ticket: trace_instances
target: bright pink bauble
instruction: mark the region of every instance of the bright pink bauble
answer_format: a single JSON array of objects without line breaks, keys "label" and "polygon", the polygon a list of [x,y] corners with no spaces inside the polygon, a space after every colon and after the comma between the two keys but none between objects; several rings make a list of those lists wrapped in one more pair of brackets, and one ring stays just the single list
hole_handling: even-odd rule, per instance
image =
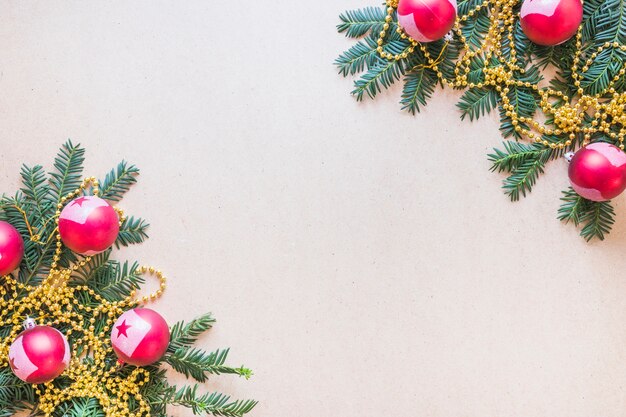
[{"label": "bright pink bauble", "polygon": [[83,255],[94,255],[107,249],[115,242],[119,231],[119,218],[116,212],[108,202],[96,196],[83,196],[69,202],[62,211],[59,218],[59,232],[63,243],[73,251]]},{"label": "bright pink bauble", "polygon": [[18,231],[10,224],[4,221],[0,221],[0,277],[10,273],[18,267],[23,257],[24,251],[24,243],[22,238]]},{"label": "bright pink bauble", "polygon": [[398,23],[410,37],[419,42],[430,42],[440,39],[452,29],[456,18],[457,6],[456,0],[399,0],[397,11],[398,19]]},{"label": "bright pink bauble", "polygon": [[159,360],[164,354],[168,346],[170,339],[170,335],[168,326],[165,320],[156,312],[150,309],[144,308],[135,308],[125,312],[119,317],[114,326],[111,333],[111,340],[112,346],[118,357],[122,361],[137,366],[144,366],[149,365]]},{"label": "bright pink bauble", "polygon": [[9,347],[9,358],[11,369],[18,378],[28,383],[39,384],[53,380],[61,374],[69,364],[71,353],[67,339],[61,332],[54,328],[47,326],[36,326],[22,332]]},{"label": "bright pink bauble", "polygon": [[578,194],[587,199],[595,201],[604,201],[612,199],[622,193],[626,187],[626,154],[616,146],[607,143],[597,142],[588,145],[578,150],[570,161],[569,170],[569,177],[573,188]]},{"label": "bright pink bauble", "polygon": [[579,0],[524,0],[520,13],[522,30],[530,40],[539,45],[552,46],[560,44],[571,38],[576,32],[582,20],[583,11],[581,1]]}]

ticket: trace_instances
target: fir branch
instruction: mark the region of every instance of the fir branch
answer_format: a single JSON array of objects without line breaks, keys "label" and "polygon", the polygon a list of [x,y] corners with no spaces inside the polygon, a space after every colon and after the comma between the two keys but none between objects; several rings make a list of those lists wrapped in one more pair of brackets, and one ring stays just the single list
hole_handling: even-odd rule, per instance
[{"label": "fir branch", "polygon": [[520,195],[525,197],[527,192],[530,192],[540,174],[544,172],[545,163],[549,160],[561,155],[562,151],[545,146],[541,144],[525,144],[512,141],[503,142],[504,150],[494,149],[494,153],[487,155],[491,163],[492,161],[491,171],[496,171],[500,172],[505,171],[511,174],[503,181],[503,188],[512,201],[519,201]]},{"label": "fir branch", "polygon": [[402,106],[402,110],[406,110],[412,114],[420,111],[420,105],[425,106],[427,101],[432,95],[436,87],[437,79],[435,75],[430,71],[424,68],[421,68],[410,72],[405,76],[401,102]]},{"label": "fir branch", "polygon": [[598,238],[600,240],[604,240],[606,234],[610,233],[614,220],[615,213],[610,201],[594,202],[596,201],[590,203],[590,210],[583,220],[586,224],[581,231],[581,235],[585,240],[589,241],[594,238]]},{"label": "fir branch", "polygon": [[586,241],[596,238],[600,240],[604,240],[606,234],[610,232],[614,223],[614,219],[615,213],[610,201],[597,202],[586,199],[579,195],[570,187],[564,191],[561,200],[563,202],[558,211],[558,219],[567,223],[571,221],[576,226],[584,224],[580,234]]},{"label": "fir branch", "polygon": [[587,211],[588,211],[589,201],[585,199],[574,191],[572,187],[569,187],[568,189],[562,192],[564,196],[559,200],[564,201],[558,210],[558,219],[567,223],[571,221],[573,222],[575,226],[578,226],[584,218]]},{"label": "fir branch", "polygon": [[128,191],[131,186],[137,182],[136,177],[139,173],[139,169],[135,166],[123,160],[117,165],[116,169],[112,169],[106,176],[104,180],[100,182],[100,197],[112,201],[116,202],[120,201],[124,194]]},{"label": "fir branch", "polygon": [[118,236],[115,242],[115,245],[118,249],[123,246],[128,246],[132,244],[137,244],[141,243],[148,238],[147,231],[149,225],[143,218],[136,218],[133,216],[129,216],[122,224],[119,231]]},{"label": "fir branch", "polygon": [[74,272],[73,277],[75,282],[84,283],[91,279],[96,272],[99,268],[106,267],[106,264],[110,257],[111,253],[111,249],[110,248],[100,253],[91,256],[89,261],[86,262],[85,265],[79,268]]},{"label": "fir branch", "polygon": [[178,390],[177,387],[173,386],[169,396],[165,401],[169,404],[178,405],[190,408],[194,414],[208,413],[215,416],[234,417],[240,417],[251,411],[256,405],[258,401],[250,400],[239,400],[231,401],[229,396],[217,392],[202,394],[197,394],[198,385],[192,386],[186,386]]},{"label": "fir branch", "polygon": [[583,29],[582,33],[583,37],[583,43],[594,39],[597,28],[597,22],[602,12],[602,6],[606,0],[587,0],[583,2],[583,16],[582,25]]},{"label": "fir branch", "polygon": [[9,367],[0,368],[0,417],[8,417],[13,415],[19,411],[33,409],[35,401],[35,394],[32,385],[24,383],[13,374]]},{"label": "fir branch", "polygon": [[168,353],[173,353],[180,348],[191,346],[197,340],[200,335],[208,330],[212,327],[216,320],[213,318],[211,313],[208,313],[196,318],[187,324],[182,321],[178,322],[172,326],[170,333],[170,342],[168,348]]},{"label": "fir branch", "polygon": [[243,367],[236,368],[224,365],[230,349],[219,350],[209,353],[199,349],[190,347],[183,347],[178,349],[173,353],[167,354],[164,360],[176,371],[183,374],[187,377],[191,377],[200,382],[206,381],[208,374],[234,374],[242,376],[248,379],[253,375],[250,369]]},{"label": "fir branch", "polygon": [[540,174],[544,173],[545,162],[541,157],[536,159],[529,159],[513,170],[510,176],[503,181],[503,188],[512,201],[518,201],[520,197],[520,194],[525,197],[527,192],[530,192]]},{"label": "fir branch", "polygon": [[[339,16],[342,23],[337,26],[338,33],[345,33],[346,37],[356,38],[360,37],[369,32],[377,33],[381,31],[385,22],[386,14],[386,9],[379,7],[364,7],[366,8],[351,11],[347,11]],[[390,28],[390,30],[395,30],[395,26],[394,28]]]},{"label": "fir branch", "polygon": [[490,21],[487,8],[483,8],[476,13],[474,18],[467,21],[461,26],[461,31],[469,44],[479,48],[484,40],[485,35],[488,31],[490,25]]},{"label": "fir branch", "polygon": [[54,162],[55,172],[50,172],[50,182],[51,190],[49,195],[51,200],[55,205],[60,202],[62,197],[76,189],[81,183],[81,176],[83,169],[84,155],[85,151],[79,144],[75,145],[69,139],[61,148]]},{"label": "fir branch", "polygon": [[460,102],[456,105],[461,111],[461,119],[464,120],[466,116],[469,116],[470,120],[478,119],[480,116],[488,113],[496,106],[498,95],[493,89],[479,88],[471,88],[466,91],[460,99]]},{"label": "fir branch", "polygon": [[480,0],[458,0],[457,3],[458,15],[461,16],[467,14],[470,10],[474,9],[482,3],[482,1]]},{"label": "fir branch", "polygon": [[52,206],[50,202],[46,200],[46,196],[49,192],[45,170],[41,165],[36,165],[32,168],[22,164],[21,174],[23,185],[21,190],[27,201],[29,206],[35,210],[40,221],[38,223],[45,221]]},{"label": "fir branch", "polygon": [[364,70],[364,68],[370,68],[378,59],[378,53],[376,49],[377,45],[374,39],[370,37],[358,42],[353,46],[343,53],[335,60],[335,64],[338,68],[339,73],[345,76],[356,74]]},{"label": "fir branch", "polygon": [[354,83],[355,89],[350,93],[356,97],[357,101],[362,101],[364,94],[373,99],[383,88],[387,88],[396,81],[404,74],[404,70],[400,62],[393,60],[385,60],[379,59],[373,66]]},{"label": "fir branch", "polygon": [[[611,0],[603,2],[599,11],[594,18],[590,17],[590,25],[594,25],[595,29],[590,29],[586,32],[594,32],[593,41],[594,48],[616,42],[622,44],[626,43],[626,0]],[[599,53],[587,71],[583,73],[581,85],[589,94],[597,94],[601,93],[607,89],[610,82],[622,67],[626,54],[619,48],[615,48],[611,46]]]},{"label": "fir branch", "polygon": [[144,278],[137,272],[139,265],[136,261],[130,265],[127,261],[123,263],[114,260],[110,260],[95,270],[87,283],[87,285],[108,301],[119,301],[130,295],[131,291],[138,289],[140,284],[145,282]]},{"label": "fir branch", "polygon": [[510,60],[512,57],[511,51],[513,46],[516,52],[515,57],[517,61],[516,63],[523,68],[526,66],[527,61],[531,54],[533,44],[529,40],[522,30],[519,18],[515,23],[512,35],[513,35],[513,42],[511,43],[507,36],[503,36],[501,49],[502,51],[502,55],[506,60]]},{"label": "fir branch", "polygon": [[60,417],[105,417],[105,413],[97,399],[93,398],[77,398],[70,402],[65,402],[61,404],[54,414]]}]

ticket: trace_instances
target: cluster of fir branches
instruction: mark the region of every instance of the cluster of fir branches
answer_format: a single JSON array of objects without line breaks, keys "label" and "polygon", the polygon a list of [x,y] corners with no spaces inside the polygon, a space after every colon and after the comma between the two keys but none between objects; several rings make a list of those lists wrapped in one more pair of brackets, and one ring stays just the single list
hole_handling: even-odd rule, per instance
[{"label": "cluster of fir branches", "polygon": [[[403,110],[415,115],[426,104],[438,85],[443,86],[434,70],[428,67],[428,61],[419,47],[406,58],[397,61],[381,58],[376,49],[379,33],[385,24],[386,6],[361,8],[341,14],[337,30],[348,37],[361,39],[337,58],[335,64],[342,76],[355,76],[353,94],[357,100],[372,98],[396,82],[402,82],[403,86],[400,103]],[[503,190],[513,202],[530,192],[544,170],[546,163],[580,147],[583,139],[578,136],[567,149],[553,149],[549,145],[564,140],[555,135],[543,135],[542,139],[548,142],[548,146],[541,143],[525,144],[518,142],[520,135],[502,106],[501,97],[493,86],[466,89],[457,105],[461,118],[473,120],[493,111],[498,111],[502,136],[510,139],[488,156],[492,164],[492,171],[502,171],[508,174],[503,183]],[[517,18],[513,39],[518,64],[525,69],[525,73],[516,73],[516,80],[537,84],[544,80],[541,71],[550,67],[555,74],[548,85],[575,100],[577,90],[572,77],[572,65],[576,47],[574,38],[558,46],[549,47],[536,45],[525,36]],[[582,61],[608,42],[626,44],[626,0],[585,0],[583,4],[582,39]],[[610,201],[598,202],[587,200],[576,194],[570,186],[563,194],[557,216],[561,221],[582,225],[581,236],[588,240],[595,238],[603,240],[614,224],[614,211]],[[586,94],[599,94],[607,89],[611,81],[624,66],[625,52],[617,48],[607,48],[597,55],[593,63],[582,76],[581,84]],[[455,65],[460,56],[460,45],[456,35],[448,45],[442,40],[425,44],[431,57],[438,57],[438,70],[448,79],[454,79]],[[484,41],[490,25],[489,8],[482,8],[479,12],[461,23],[461,30],[469,45],[478,49]],[[511,85],[508,97],[520,117],[532,118],[538,110],[540,97],[532,88]],[[397,34],[397,16],[395,12],[383,47],[386,52],[397,54],[406,50],[411,44]],[[479,54],[472,58],[467,81],[475,84],[484,82],[485,56]],[[458,0],[458,15],[465,15],[484,0]],[[511,57],[511,42],[503,36],[502,57],[507,60]],[[609,136],[603,133],[595,133],[590,140],[615,143]],[[622,77],[613,87],[619,94],[626,90],[626,79]],[[504,65],[499,58],[492,57],[486,66],[493,68]],[[517,15],[521,6],[520,0],[514,10]],[[545,125],[554,125],[554,120],[547,119]],[[583,122],[590,126],[591,116]],[[607,93],[606,100],[612,96]],[[528,128],[523,122],[521,127]]]},{"label": "cluster of fir branches", "polygon": [[[205,382],[210,374],[234,374],[249,378],[253,372],[245,367],[232,367],[225,365],[229,349],[208,352],[192,346],[198,337],[212,327],[215,321],[211,314],[205,314],[189,322],[179,322],[170,327],[171,339],[166,353],[160,361],[144,368],[150,373],[149,382],[140,387],[140,393],[150,405],[151,416],[166,417],[169,405],[188,407],[196,414],[236,417],[242,416],[252,410],[257,402],[253,400],[235,400],[219,392],[201,393],[199,383]],[[38,285],[49,272],[56,241],[50,238],[55,228],[55,209],[61,198],[81,185],[85,149],[68,141],[61,148],[54,162],[54,170],[47,174],[41,165],[29,166],[23,165],[21,170],[22,186],[13,196],[3,195],[0,201],[0,220],[8,221],[19,231],[24,240],[25,254],[18,271],[14,273],[19,283]],[[126,298],[144,282],[137,263],[121,262],[111,259],[111,248],[95,256],[71,277],[70,286],[86,286],[108,301],[115,302]],[[9,416],[21,411],[28,411],[32,416],[41,414],[33,386],[19,380],[6,365],[0,369],[0,417]],[[123,160],[100,181],[100,197],[117,203],[135,182],[139,169]],[[52,414],[57,417],[105,417],[105,412],[95,398],[76,398],[62,403]],[[130,216],[122,223],[115,248],[141,243],[147,238],[148,223],[144,219]],[[165,376],[168,367],[198,382],[182,386],[171,385]],[[82,257],[64,247],[59,264],[62,268],[73,264]],[[76,290],[82,305],[98,306],[98,302],[88,291]],[[135,367],[127,365],[118,370],[120,378],[125,378]],[[52,382],[59,388],[70,384],[63,375]],[[106,317],[96,316],[95,329],[102,329],[106,323]],[[27,294],[8,292],[4,298],[21,298]],[[11,326],[2,326],[0,330],[0,337],[7,337]],[[113,367],[117,361],[117,357],[112,353],[106,359]],[[80,336],[74,333],[69,336],[70,345]],[[131,412],[139,407],[130,397]],[[91,316],[82,311],[88,328]],[[91,357],[87,356],[82,360],[89,361]]]}]

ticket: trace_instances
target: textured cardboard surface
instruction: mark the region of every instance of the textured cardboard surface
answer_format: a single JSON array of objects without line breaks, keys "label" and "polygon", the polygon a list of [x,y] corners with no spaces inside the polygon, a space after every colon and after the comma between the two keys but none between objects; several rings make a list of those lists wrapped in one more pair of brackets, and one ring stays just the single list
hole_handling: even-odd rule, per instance
[{"label": "textured cardboard surface", "polygon": [[352,44],[334,31],[339,11],[374,4],[356,0],[304,2],[234,1],[226,3],[211,0],[178,2],[9,1],[0,3],[0,190],[14,192],[21,162],[50,164],[57,147],[68,137],[87,145],[87,175],[102,175],[123,157],[142,167],[141,181],[121,205],[129,212],[151,220],[150,241],[116,256],[156,265],[169,275],[169,289],[156,307],[171,322],[210,310],[218,317],[218,326],[201,343],[208,348],[232,346],[231,364],[253,367],[256,376],[248,382],[227,376],[214,379],[206,387],[261,400],[255,416],[287,417],[358,416],[482,417],[487,416],[614,417],[625,416],[626,355],[625,206],[622,198],[617,199],[618,224],[606,242],[586,244],[574,229],[555,220],[560,192],[567,184],[564,160],[551,165],[528,199],[512,205],[499,190],[501,177],[488,172],[487,151],[500,143],[496,114],[473,123],[460,121],[455,106],[457,94],[440,90],[424,112],[415,118],[399,112],[397,89],[375,101],[357,104],[349,95],[351,84],[337,75],[331,64],[337,54]]}]

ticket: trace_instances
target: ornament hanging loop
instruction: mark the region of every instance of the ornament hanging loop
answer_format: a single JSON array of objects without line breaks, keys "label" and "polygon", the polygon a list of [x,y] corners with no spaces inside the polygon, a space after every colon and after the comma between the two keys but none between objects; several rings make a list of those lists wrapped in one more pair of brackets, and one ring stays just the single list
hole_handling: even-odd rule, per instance
[{"label": "ornament hanging loop", "polygon": [[22,324],[24,329],[27,330],[36,327],[36,323],[34,319],[33,319],[29,316],[28,315]]}]

